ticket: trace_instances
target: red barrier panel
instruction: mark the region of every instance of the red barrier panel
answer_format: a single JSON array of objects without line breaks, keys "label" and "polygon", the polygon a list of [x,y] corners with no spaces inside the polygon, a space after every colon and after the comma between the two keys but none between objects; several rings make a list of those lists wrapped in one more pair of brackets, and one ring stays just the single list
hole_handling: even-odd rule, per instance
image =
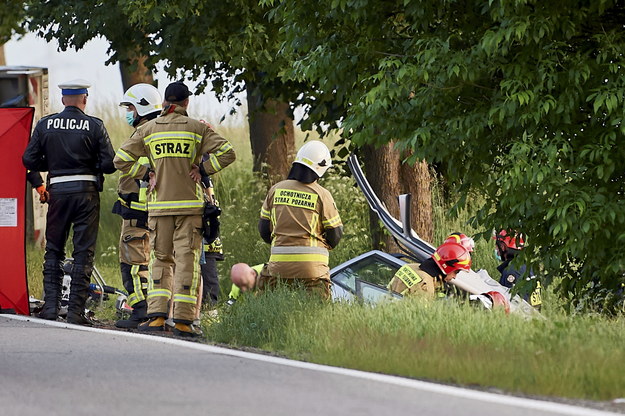
[{"label": "red barrier panel", "polygon": [[26,147],[30,136],[34,112],[34,108],[0,108],[0,258],[2,258],[0,270],[0,312],[29,315],[29,299],[26,272],[25,227],[26,229],[26,170],[22,163],[21,157]]}]

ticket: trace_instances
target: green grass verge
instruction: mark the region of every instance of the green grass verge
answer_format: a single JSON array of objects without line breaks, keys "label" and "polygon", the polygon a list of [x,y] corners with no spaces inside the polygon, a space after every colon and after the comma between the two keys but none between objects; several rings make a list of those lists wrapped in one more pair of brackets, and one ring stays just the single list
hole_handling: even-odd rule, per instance
[{"label": "green grass verge", "polygon": [[622,348],[625,338],[625,319],[610,320],[594,316],[574,317],[554,313],[546,320],[525,320],[520,317],[491,312],[450,301],[428,302],[413,298],[372,307],[359,304],[323,304],[302,293],[279,291],[249,296],[223,312],[220,320],[206,327],[208,340],[240,346],[250,346],[279,352],[290,358],[343,367],[457,384],[496,388],[518,393],[596,400],[607,400],[622,396],[625,386],[625,352]]}]

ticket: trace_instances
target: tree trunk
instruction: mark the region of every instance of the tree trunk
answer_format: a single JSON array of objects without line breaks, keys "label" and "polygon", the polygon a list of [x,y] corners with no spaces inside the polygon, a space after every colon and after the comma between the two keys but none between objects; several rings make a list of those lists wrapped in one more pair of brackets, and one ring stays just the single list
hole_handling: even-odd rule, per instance
[{"label": "tree trunk", "polygon": [[248,119],[253,160],[253,171],[265,174],[272,183],[285,178],[289,171],[294,157],[294,122],[289,111],[289,103],[265,97],[260,93],[253,82],[246,82],[248,110]]},{"label": "tree trunk", "polygon": [[[388,210],[396,219],[400,220],[397,196],[406,193],[412,194],[411,212],[412,222],[411,226],[420,237],[426,241],[431,242],[433,234],[432,218],[431,177],[427,163],[423,161],[411,166],[402,162],[402,158],[398,151],[394,149],[393,143],[389,143],[377,149],[368,145],[363,147],[364,164],[367,178],[377,196],[386,206]],[[391,235],[384,231],[378,217],[374,212],[370,210],[370,226],[373,248],[389,252],[400,252],[399,248]]]},{"label": "tree trunk", "polygon": [[120,52],[120,56],[125,56],[125,58],[119,60],[122,81],[124,92],[133,85],[140,83],[145,83],[153,85],[154,81],[152,72],[145,64],[147,57],[143,55],[136,55],[134,51],[124,53]]},{"label": "tree trunk", "polygon": [[3,44],[1,45],[0,46],[0,66],[6,66],[6,61],[4,49],[4,44]]}]

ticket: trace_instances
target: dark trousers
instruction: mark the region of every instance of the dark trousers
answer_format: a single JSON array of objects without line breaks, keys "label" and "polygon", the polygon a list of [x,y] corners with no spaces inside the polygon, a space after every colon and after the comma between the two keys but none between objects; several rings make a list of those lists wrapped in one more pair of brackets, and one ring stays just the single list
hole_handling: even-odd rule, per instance
[{"label": "dark trousers", "polygon": [[95,249],[98,231],[100,198],[94,183],[88,182],[68,182],[50,186],[50,197],[46,228],[46,250],[44,258],[44,287],[46,304],[55,302],[61,295],[61,281],[63,274],[61,265],[65,258],[65,245],[69,236],[70,229],[73,229],[73,268],[70,274],[71,278],[70,296],[68,308],[68,313],[82,314],[88,294],[88,290],[93,266]]},{"label": "dark trousers", "polygon": [[218,300],[220,290],[216,259],[210,256],[206,256],[206,264],[201,264],[201,273],[203,281],[203,291],[202,304],[210,303],[210,305],[215,305]]}]

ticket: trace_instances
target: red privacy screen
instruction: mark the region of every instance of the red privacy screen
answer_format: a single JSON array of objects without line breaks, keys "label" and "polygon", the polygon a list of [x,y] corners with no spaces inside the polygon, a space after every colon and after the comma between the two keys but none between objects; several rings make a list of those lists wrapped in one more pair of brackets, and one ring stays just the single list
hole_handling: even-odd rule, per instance
[{"label": "red privacy screen", "polygon": [[34,108],[0,108],[0,256],[2,263],[0,270],[0,312],[29,315],[29,300],[26,271],[25,235],[26,219],[26,170],[23,165],[21,158],[29,140],[34,112]]}]

